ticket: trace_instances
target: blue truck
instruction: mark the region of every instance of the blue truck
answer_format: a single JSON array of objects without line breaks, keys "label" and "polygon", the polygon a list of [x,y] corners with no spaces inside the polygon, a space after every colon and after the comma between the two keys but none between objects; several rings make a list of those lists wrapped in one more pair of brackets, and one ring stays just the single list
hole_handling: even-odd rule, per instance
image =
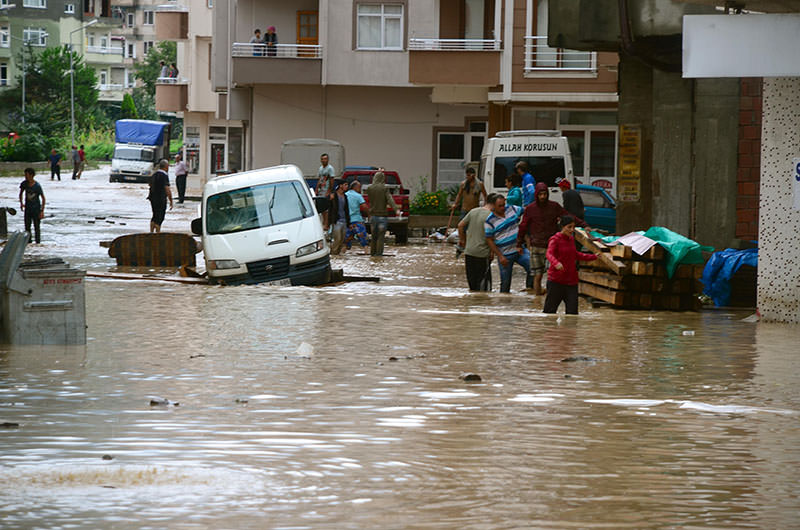
[{"label": "blue truck", "polygon": [[170,123],[160,121],[125,119],[116,121],[115,134],[115,146],[109,182],[147,182],[155,171],[160,160],[169,158]]}]

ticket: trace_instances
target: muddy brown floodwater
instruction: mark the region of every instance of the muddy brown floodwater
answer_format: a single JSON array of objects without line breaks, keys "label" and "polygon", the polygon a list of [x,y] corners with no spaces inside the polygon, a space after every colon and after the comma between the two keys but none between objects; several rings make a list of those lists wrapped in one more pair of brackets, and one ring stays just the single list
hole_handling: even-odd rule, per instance
[{"label": "muddy brown floodwater", "polygon": [[[387,249],[394,255],[379,260],[353,253],[335,261],[350,273],[381,276],[380,284],[355,283],[329,288],[218,287],[89,279],[86,286],[89,342],[85,347],[0,347],[0,421],[19,425],[0,428],[0,528],[663,528],[796,528],[800,526],[800,392],[796,364],[800,327],[744,323],[747,313],[715,311],[697,313],[633,312],[591,307],[582,300],[579,317],[542,315],[541,300],[519,292],[519,274],[513,295],[469,294],[452,246],[420,243]],[[143,187],[110,185],[100,170],[75,183],[42,181],[50,203],[41,246],[31,247],[31,255],[58,255],[86,269],[108,269],[114,264],[96,241],[148,226]],[[169,213],[165,230],[186,230],[196,204]],[[14,202],[19,179],[0,179],[0,202]],[[458,377],[467,371],[481,375],[481,383],[466,383]],[[180,404],[150,406],[154,395]]]}]

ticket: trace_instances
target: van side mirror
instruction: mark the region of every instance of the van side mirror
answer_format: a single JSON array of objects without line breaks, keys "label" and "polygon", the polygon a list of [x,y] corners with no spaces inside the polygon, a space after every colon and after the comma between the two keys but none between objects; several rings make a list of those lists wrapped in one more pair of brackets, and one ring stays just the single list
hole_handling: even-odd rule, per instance
[{"label": "van side mirror", "polygon": [[331,201],[326,197],[318,196],[314,198],[314,203],[316,208],[319,213],[325,212],[329,210],[331,205]]},{"label": "van side mirror", "polygon": [[196,218],[191,221],[191,230],[193,234],[198,235],[202,235],[202,218]]}]

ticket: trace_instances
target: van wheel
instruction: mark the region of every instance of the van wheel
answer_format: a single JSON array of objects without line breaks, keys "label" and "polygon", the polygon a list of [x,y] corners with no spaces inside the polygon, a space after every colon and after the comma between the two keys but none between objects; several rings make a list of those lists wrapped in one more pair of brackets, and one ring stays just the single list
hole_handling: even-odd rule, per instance
[{"label": "van wheel", "polygon": [[402,227],[395,230],[395,242],[398,244],[408,244],[408,227]]}]

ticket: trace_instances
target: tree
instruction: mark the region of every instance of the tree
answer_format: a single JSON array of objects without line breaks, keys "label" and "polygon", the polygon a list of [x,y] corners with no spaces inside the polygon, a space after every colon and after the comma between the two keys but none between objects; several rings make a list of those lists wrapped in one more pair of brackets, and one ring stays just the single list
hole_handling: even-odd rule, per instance
[{"label": "tree", "polygon": [[121,118],[126,119],[138,119],[137,109],[132,96],[126,92],[123,97],[121,105],[120,112]]},{"label": "tree", "polygon": [[159,76],[161,68],[160,63],[162,60],[167,65],[176,62],[177,52],[177,44],[172,41],[162,41],[156,46],[150,49],[146,56],[144,61],[140,61],[136,66],[136,70],[135,77],[143,82],[145,90],[151,97],[155,97],[155,86],[156,80]]}]

